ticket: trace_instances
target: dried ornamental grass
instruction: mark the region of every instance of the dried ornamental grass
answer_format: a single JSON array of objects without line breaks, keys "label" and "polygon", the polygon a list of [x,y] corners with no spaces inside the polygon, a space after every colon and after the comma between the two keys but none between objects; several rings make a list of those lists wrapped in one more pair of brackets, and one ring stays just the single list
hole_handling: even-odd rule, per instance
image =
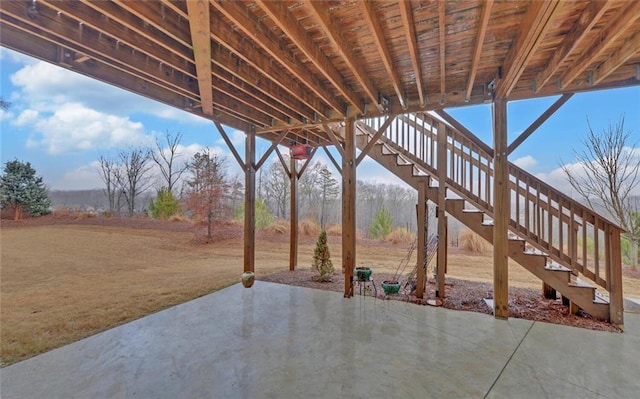
[{"label": "dried ornamental grass", "polygon": [[476,233],[468,229],[461,232],[459,236],[459,246],[464,249],[470,252],[477,253],[486,253],[491,251],[491,245]]},{"label": "dried ornamental grass", "polygon": [[385,239],[390,242],[394,244],[408,244],[412,243],[415,239],[415,234],[405,228],[395,228],[392,232],[387,235]]},{"label": "dried ornamental grass", "polygon": [[321,231],[319,224],[315,220],[307,218],[299,222],[299,234],[306,236],[317,236]]}]

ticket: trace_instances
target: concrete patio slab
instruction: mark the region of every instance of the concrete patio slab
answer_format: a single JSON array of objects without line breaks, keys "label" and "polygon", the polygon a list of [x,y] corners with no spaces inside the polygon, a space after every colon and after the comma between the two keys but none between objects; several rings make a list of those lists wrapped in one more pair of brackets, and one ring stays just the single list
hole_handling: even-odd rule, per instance
[{"label": "concrete patio slab", "polygon": [[627,397],[638,390],[637,360],[640,356],[639,315],[631,315],[626,324],[635,330],[620,335],[515,319],[504,321],[486,315],[359,297],[345,301],[339,293],[269,283],[258,281],[250,290],[237,285],[113,329],[0,370],[0,392],[3,399],[22,398],[326,398],[390,397],[419,398],[546,397]]}]

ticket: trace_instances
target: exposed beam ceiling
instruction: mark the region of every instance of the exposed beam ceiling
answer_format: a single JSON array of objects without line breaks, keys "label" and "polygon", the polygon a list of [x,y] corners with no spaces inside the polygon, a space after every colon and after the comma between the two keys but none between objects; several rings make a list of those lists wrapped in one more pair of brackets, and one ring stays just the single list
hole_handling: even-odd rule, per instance
[{"label": "exposed beam ceiling", "polygon": [[554,17],[559,9],[559,0],[542,0],[530,2],[528,11],[521,25],[517,36],[506,58],[502,69],[503,79],[498,83],[496,97],[508,97],[511,92],[530,61],[534,55],[536,50],[542,41],[547,31],[551,26]]},{"label": "exposed beam ceiling", "polygon": [[561,83],[561,88],[564,89],[605,52],[612,46],[615,41],[632,28],[635,22],[640,16],[640,1],[629,2],[629,6],[620,8],[616,17],[608,26],[603,29],[594,42],[590,43],[587,49],[583,52],[581,57],[573,63],[571,67],[562,74]]},{"label": "exposed beam ceiling", "polygon": [[474,48],[474,52],[468,79],[467,87],[465,93],[465,101],[469,101],[474,84],[482,52],[483,45],[489,21],[494,0],[486,0],[482,7],[482,11]]},{"label": "exposed beam ceiling", "polygon": [[443,105],[446,101],[446,66],[445,62],[446,52],[446,44],[445,40],[446,32],[446,2],[441,0],[438,4],[438,21],[439,43],[439,62],[440,80],[439,78],[440,86],[440,97],[439,101]]},{"label": "exposed beam ceiling", "polygon": [[404,31],[409,49],[409,55],[413,68],[418,94],[420,104],[426,104],[426,99],[425,99],[422,74],[422,68],[420,62],[420,57],[417,40],[417,36],[413,19],[411,7],[411,2],[404,0],[400,0],[400,11],[404,27]]},{"label": "exposed beam ceiling", "polygon": [[582,41],[587,35],[593,27],[607,10],[611,3],[604,1],[592,1],[581,14],[579,19],[573,25],[570,31],[564,38],[562,42],[556,49],[553,54],[551,59],[546,63],[546,67],[536,75],[535,84],[537,92],[547,83],[570,54]]},{"label": "exposed beam ceiling", "polygon": [[[2,0],[0,5],[1,45],[157,100],[199,116],[275,141],[284,133],[284,144],[308,139],[312,145],[327,146],[334,142],[322,126],[344,121],[345,117],[387,116],[489,102],[498,94],[516,100],[640,84],[638,40],[639,1],[587,1],[473,0],[440,2],[415,0],[390,1],[336,0],[331,2],[308,0],[273,2],[267,0],[111,1]],[[490,84],[498,76],[497,86]]]},{"label": "exposed beam ceiling", "polygon": [[364,113],[364,102],[349,88],[344,84],[344,79],[318,47],[311,39],[292,14],[286,9],[291,4],[285,1],[257,0],[257,3],[277,25],[279,28],[289,36],[322,74],[349,102],[360,114]]},{"label": "exposed beam ceiling", "polygon": [[220,2],[212,0],[211,4],[223,15],[227,18],[249,38],[257,44],[293,76],[299,81],[306,85],[317,97],[329,105],[335,111],[340,115],[346,116],[346,106],[335,96],[315,79],[309,79],[313,74],[304,64],[283,46],[269,29],[253,14],[248,11],[241,2],[233,1]]},{"label": "exposed beam ceiling", "polygon": [[359,0],[365,19],[373,36],[374,41],[382,62],[389,78],[394,88],[396,96],[402,107],[405,107],[407,104],[400,79],[394,66],[393,61],[386,42],[385,36],[375,11],[376,2],[369,0]]},{"label": "exposed beam ceiling", "polygon": [[371,103],[376,105],[380,111],[382,111],[377,96],[377,91],[374,87],[367,74],[363,69],[362,65],[356,58],[338,26],[334,23],[328,10],[324,2],[308,0],[304,0],[318,22],[323,32],[336,48],[341,57],[343,57],[345,62],[357,81],[364,90]]},{"label": "exposed beam ceiling", "polygon": [[603,81],[608,76],[625,63],[631,58],[640,54],[640,31],[638,31],[631,39],[627,40],[623,46],[615,52],[594,71],[594,75],[591,84],[597,84]]}]

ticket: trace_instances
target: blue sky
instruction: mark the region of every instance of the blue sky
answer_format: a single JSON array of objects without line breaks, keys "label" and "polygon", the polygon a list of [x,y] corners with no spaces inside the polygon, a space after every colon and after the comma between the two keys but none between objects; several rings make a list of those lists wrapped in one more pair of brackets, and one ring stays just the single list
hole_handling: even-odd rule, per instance
[{"label": "blue sky", "polygon": [[[212,123],[206,120],[34,59],[0,47],[0,94],[13,104],[8,111],[0,111],[0,156],[2,164],[15,158],[31,162],[51,189],[89,189],[102,187],[97,170],[97,160],[100,155],[115,155],[119,149],[140,145],[153,145],[155,137],[163,135],[165,131],[183,133],[181,150],[186,158],[205,146],[221,153],[230,153]],[[576,94],[511,155],[509,159],[561,189],[565,184],[559,168],[561,161],[569,163],[574,159],[572,149],[581,149],[580,142],[587,133],[587,116],[593,129],[600,130],[615,122],[624,114],[626,127],[632,134],[637,145],[640,141],[640,87]],[[511,141],[553,103],[558,97],[549,97],[541,99],[513,102],[509,104],[509,140]],[[479,105],[446,110],[487,143],[491,144],[491,105]],[[400,182],[371,160],[365,160],[358,168],[358,178],[388,183]],[[240,153],[244,154],[244,133],[228,130]],[[228,166],[231,174],[241,173],[234,159],[229,155]],[[270,145],[265,141],[257,140],[258,153],[265,151]],[[318,159],[328,164],[323,153],[319,152]]]}]

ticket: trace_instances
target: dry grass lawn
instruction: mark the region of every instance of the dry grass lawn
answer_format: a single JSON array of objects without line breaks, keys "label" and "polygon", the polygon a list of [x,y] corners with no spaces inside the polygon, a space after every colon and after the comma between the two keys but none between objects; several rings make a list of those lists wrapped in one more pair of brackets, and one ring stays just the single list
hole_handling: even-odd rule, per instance
[{"label": "dry grass lawn", "polygon": [[[1,258],[0,313],[1,363],[7,365],[160,310],[212,292],[239,281],[242,268],[243,241],[237,238],[206,244],[195,242],[193,233],[172,231],[81,225],[54,225],[0,229]],[[358,265],[369,265],[379,272],[393,273],[406,251],[406,245],[392,245],[387,243],[363,242],[357,249]],[[287,234],[256,242],[256,273],[260,275],[288,269],[289,246]],[[492,282],[492,259],[490,255],[469,255],[452,251],[449,260],[449,277]],[[540,287],[540,282],[520,266],[510,265],[510,284],[521,287]],[[299,245],[298,268],[310,267],[315,240],[309,238]],[[329,242],[336,269],[340,269],[340,237],[332,236]],[[627,295],[640,297],[640,285],[637,280],[626,280],[625,285]]]}]

